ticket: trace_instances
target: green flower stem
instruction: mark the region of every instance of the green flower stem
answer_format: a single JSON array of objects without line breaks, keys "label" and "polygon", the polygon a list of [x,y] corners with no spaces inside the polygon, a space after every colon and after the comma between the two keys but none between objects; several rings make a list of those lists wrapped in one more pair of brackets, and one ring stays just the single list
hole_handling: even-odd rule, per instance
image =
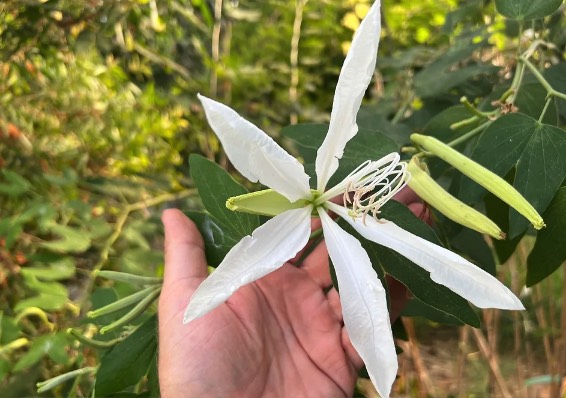
[{"label": "green flower stem", "polygon": [[544,107],[538,120],[539,123],[542,123],[544,117],[549,106],[552,101],[553,97],[549,95],[550,96],[547,96],[546,102]]},{"label": "green flower stem", "polygon": [[493,122],[492,120],[488,120],[477,127],[473,129],[467,133],[456,139],[447,143],[448,146],[453,147],[454,147],[470,139],[476,135],[482,132]]},{"label": "green flower stem", "polygon": [[525,56],[519,57],[519,61],[523,64],[532,72],[535,77],[543,86],[546,90],[549,96],[554,96],[566,100],[566,94],[558,91],[553,88],[537,69]]},{"label": "green flower stem", "polygon": [[42,393],[49,390],[54,388],[63,383],[67,381],[83,375],[96,373],[99,367],[86,367],[74,370],[36,384],[38,393]]},{"label": "green flower stem", "polygon": [[70,328],[65,331],[72,336],[81,343],[87,346],[98,349],[107,349],[122,341],[126,337],[121,337],[114,339],[106,341],[97,340],[93,339],[87,337],[75,330]]},{"label": "green flower stem", "polygon": [[163,279],[158,277],[150,277],[142,276],[121,272],[102,270],[92,273],[96,276],[101,277],[112,280],[126,283],[132,285],[154,285],[162,283]]},{"label": "green flower stem", "polygon": [[159,295],[161,291],[161,286],[160,286],[149,294],[142,300],[130,311],[125,315],[117,320],[108,325],[101,328],[100,330],[100,334],[104,334],[107,332],[114,330],[130,323],[134,320],[139,316],[144,313],[147,308],[156,300]]},{"label": "green flower stem", "polygon": [[126,308],[135,304],[141,301],[149,295],[155,291],[161,289],[160,285],[154,285],[138,292],[132,294],[128,296],[97,309],[93,311],[89,311],[87,314],[87,317],[94,318],[112,313],[122,309]]}]

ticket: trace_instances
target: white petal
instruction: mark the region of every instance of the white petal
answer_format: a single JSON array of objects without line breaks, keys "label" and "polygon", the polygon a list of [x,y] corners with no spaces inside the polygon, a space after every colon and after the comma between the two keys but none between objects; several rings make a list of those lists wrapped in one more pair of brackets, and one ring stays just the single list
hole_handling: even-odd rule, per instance
[{"label": "white petal", "polygon": [[309,198],[311,195],[309,183],[309,176],[305,173],[303,165],[299,161],[289,154],[262,130],[243,118],[239,114],[229,107],[199,94],[197,95],[203,106],[210,125],[220,140],[228,157],[236,169],[249,180],[253,182],[259,182],[273,189],[284,196],[292,202],[302,198]]},{"label": "white petal", "polygon": [[346,143],[355,136],[358,130],[356,119],[363,97],[374,73],[381,28],[380,0],[376,0],[355,34],[349,51],[342,68],[338,81],[335,93],[329,129],[326,138],[317,153],[316,165],[317,181],[317,188],[320,192],[324,191],[327,183],[338,167],[339,160],[343,155]]},{"label": "white petal", "polygon": [[325,211],[319,208],[326,245],[337,275],[340,298],[345,325],[353,345],[363,360],[373,383],[379,393],[383,397],[388,397],[397,373],[397,358],[390,323],[385,291],[375,272],[372,267],[369,257],[358,240],[343,230],[327,215]]},{"label": "white petal", "polygon": [[368,216],[365,221],[365,225],[360,219],[353,220],[347,213],[345,208],[335,205],[330,205],[331,209],[345,219],[365,238],[396,251],[429,272],[432,280],[448,288],[480,308],[497,308],[515,310],[525,309],[520,301],[512,292],[493,276],[453,252],[419,237],[401,228],[392,222],[383,219],[378,221]]},{"label": "white petal", "polygon": [[258,228],[251,235],[245,237],[231,249],[217,269],[201,284],[192,296],[185,312],[183,322],[187,323],[207,313],[228,299],[239,288],[258,279],[279,268],[288,260],[294,257],[306,244],[310,235],[310,214],[312,210],[312,205],[303,208],[290,210],[274,217]]}]

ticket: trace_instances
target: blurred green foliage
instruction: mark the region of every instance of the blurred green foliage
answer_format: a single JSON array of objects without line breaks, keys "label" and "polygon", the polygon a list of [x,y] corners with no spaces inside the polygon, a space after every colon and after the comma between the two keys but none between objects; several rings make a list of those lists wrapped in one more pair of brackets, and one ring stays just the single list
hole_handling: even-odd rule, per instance
[{"label": "blurred green foliage", "polygon": [[[78,2],[66,0],[7,0],[0,3],[0,397],[36,396],[35,382],[84,368],[49,391],[56,396],[91,396],[95,366],[111,363],[102,372],[105,394],[125,390],[157,394],[156,365],[144,348],[155,345],[154,318],[142,311],[128,326],[99,335],[99,326],[110,324],[128,312],[123,309],[95,319],[86,319],[86,313],[137,292],[144,282],[127,283],[123,279],[99,278],[91,272],[106,269],[144,276],[159,277],[162,268],[160,209],[172,205],[195,211],[203,210],[190,177],[188,155],[196,152],[230,169],[215,136],[210,132],[195,96],[199,92],[223,101],[279,139],[280,129],[292,121],[327,122],[336,80],[352,34],[367,10],[369,0],[245,0],[107,0]],[[556,12],[528,8],[513,20],[502,17],[501,1],[477,0],[410,1],[384,0],[383,35],[375,78],[358,119],[363,129],[384,131],[398,146],[407,145],[410,132],[425,132],[448,142],[467,133],[480,123],[453,129],[451,125],[474,116],[459,101],[465,95],[476,108],[488,111],[513,80],[517,51],[541,40],[531,59],[558,91],[566,89],[563,77],[566,38],[563,6]],[[519,108],[538,118],[546,92],[527,70],[523,81],[531,87],[516,98]],[[550,112],[554,126],[565,126],[565,101],[556,99]],[[442,238],[456,245],[459,230],[448,223]],[[435,177],[451,176],[451,171],[432,160],[429,165]],[[134,378],[125,383],[113,376],[135,365]],[[130,346],[129,356],[117,369],[115,359]],[[79,330],[79,342],[66,333],[68,328]],[[465,246],[461,250],[473,258],[480,252]],[[470,152],[475,140],[460,148]],[[292,150],[296,142],[282,141]]]}]

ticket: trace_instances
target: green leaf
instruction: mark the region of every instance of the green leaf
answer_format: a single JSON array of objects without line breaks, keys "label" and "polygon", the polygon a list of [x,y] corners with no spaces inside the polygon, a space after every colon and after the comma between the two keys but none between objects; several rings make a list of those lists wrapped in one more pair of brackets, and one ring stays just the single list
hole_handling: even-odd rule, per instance
[{"label": "green leaf", "polygon": [[[484,199],[486,210],[486,215],[492,220],[504,231],[509,231],[509,218],[508,216],[510,209],[509,205],[499,199],[489,192]],[[511,257],[524,234],[522,233],[511,239],[508,238],[504,240],[491,240],[497,255],[498,263],[503,264]]]},{"label": "green leaf", "polygon": [[[518,108],[520,113],[524,114],[538,120],[545,106],[547,94],[546,88],[537,81],[534,81],[529,83],[524,83],[521,88],[516,97],[515,104]],[[549,106],[543,118],[543,123],[553,125],[557,125],[557,112],[555,106]]]},{"label": "green leaf", "polygon": [[27,266],[22,268],[22,274],[25,276],[32,276],[45,281],[53,281],[71,278],[75,273],[75,265],[73,257],[62,257],[46,265],[39,263],[33,263],[31,267]]},{"label": "green leaf", "polygon": [[46,310],[57,310],[62,308],[67,302],[68,293],[65,286],[56,282],[52,282],[40,281],[36,276],[28,274],[24,274],[24,281],[28,288],[39,294],[35,296],[21,300],[15,305],[14,309],[17,311],[30,307],[37,307]]},{"label": "green leaf", "polygon": [[[543,212],[566,176],[566,132],[557,127],[540,123],[529,116],[517,113],[502,116],[492,123],[481,135],[472,153],[471,158],[500,176],[504,177],[515,166],[516,172],[513,185],[533,206],[539,213]],[[467,178],[463,178],[459,196],[466,202],[476,202],[486,193],[484,189]],[[528,225],[528,221],[514,210],[510,209],[510,216],[508,237],[512,239],[524,231]]]},{"label": "green leaf", "polygon": [[50,232],[61,237],[61,239],[53,241],[45,242],[41,243],[41,246],[49,250],[66,253],[82,253],[90,247],[91,241],[90,237],[87,231],[58,224],[54,224],[49,227]]},{"label": "green leaf", "polygon": [[504,16],[516,20],[524,20],[539,19],[552,14],[559,8],[563,1],[564,0],[496,0],[495,2],[497,11]]},{"label": "green leaf", "polygon": [[[404,284],[415,297],[437,310],[456,318],[462,322],[476,327],[480,325],[478,317],[467,301],[449,289],[433,281],[430,277],[430,273],[395,251],[376,244],[365,239],[356,234],[350,227],[347,231],[357,237],[368,254],[375,269],[378,265],[383,271]],[[390,201],[382,207],[381,217],[393,221],[401,227],[410,232],[436,244],[440,244],[434,232],[421,220],[412,213],[407,207],[396,201]]]},{"label": "green leaf", "polygon": [[47,353],[49,348],[50,342],[49,343],[50,337],[49,335],[40,336],[33,341],[27,353],[25,354],[18,360],[13,369],[14,372],[19,372],[32,366],[41,360]]},{"label": "green leaf", "polygon": [[486,242],[483,235],[477,232],[467,228],[463,228],[457,235],[451,237],[450,242],[451,246],[461,254],[471,259],[485,271],[495,276],[496,274],[496,266],[491,251]]},{"label": "green leaf", "polygon": [[15,319],[12,317],[6,315],[0,310],[0,346],[5,345],[15,340],[20,337],[21,331]]},{"label": "green leaf", "polygon": [[[552,88],[562,93],[566,93],[566,63],[564,62],[558,64],[544,70],[543,75],[550,84]],[[554,98],[556,104],[557,112],[563,117],[561,118],[566,118],[566,100],[558,98]]]},{"label": "green leaf", "polygon": [[102,397],[119,392],[130,386],[139,382],[141,378],[147,374],[151,364],[156,355],[157,349],[157,317],[153,316],[125,339],[111,349],[102,357],[99,369],[97,373],[95,385],[96,396]]},{"label": "green leaf", "polygon": [[222,261],[230,249],[240,241],[244,237],[231,229],[224,229],[222,223],[211,215],[203,212],[187,212],[187,216],[194,222],[202,235],[205,243],[205,251],[208,264],[214,267],[218,266]]},{"label": "green leaf", "polygon": [[424,302],[416,298],[412,298],[414,299],[409,300],[406,305],[403,309],[401,316],[415,317],[420,316],[437,323],[453,325],[461,325],[464,323],[457,318],[445,312],[440,311],[437,309],[424,303]]},{"label": "green leaf", "polygon": [[[399,150],[398,145],[390,138],[377,131],[373,130],[360,129],[355,137],[350,140],[347,144],[342,158],[339,163],[339,167],[328,183],[328,187],[332,187],[341,181],[351,172],[362,163],[367,160],[377,160],[386,155]],[[328,129],[328,125],[316,124],[298,124],[285,127],[281,132],[281,135],[291,140],[296,146],[305,163],[305,170],[311,177],[310,183],[312,188],[316,186],[316,178],[314,178],[314,167],[316,156],[316,152],[322,143],[326,135]]]},{"label": "green leaf", "polygon": [[205,208],[214,217],[222,224],[223,229],[228,228],[242,237],[248,235],[260,225],[258,216],[239,212],[234,212],[226,208],[226,202],[228,198],[241,195],[248,193],[247,189],[238,183],[223,169],[218,165],[202,156],[193,154],[189,159],[191,170],[191,174]]},{"label": "green leaf", "polygon": [[564,232],[566,229],[566,187],[562,187],[558,191],[544,214],[544,218],[546,222],[547,226],[538,232],[537,238],[533,249],[529,255],[527,261],[527,273],[526,282],[527,286],[531,286],[539,282],[554,272],[566,259],[566,235]]},{"label": "green leaf", "polygon": [[41,294],[28,298],[21,300],[15,305],[14,310],[19,311],[31,307],[37,307],[44,310],[49,311],[53,311],[62,309],[65,305],[68,299],[64,296],[41,293]]},{"label": "green leaf", "polygon": [[9,196],[16,197],[21,195],[31,188],[31,184],[28,180],[16,173],[6,169],[3,169],[1,172],[4,182],[0,182],[0,193]]}]

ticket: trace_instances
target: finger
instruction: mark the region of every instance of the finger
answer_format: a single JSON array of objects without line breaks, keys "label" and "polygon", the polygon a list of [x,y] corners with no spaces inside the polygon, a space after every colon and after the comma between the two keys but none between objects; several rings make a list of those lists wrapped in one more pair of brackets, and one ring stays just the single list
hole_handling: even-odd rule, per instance
[{"label": "finger", "polygon": [[329,268],[329,258],[325,243],[322,240],[305,259],[302,264],[302,269],[304,269],[318,286],[323,289],[333,284],[332,283]]},{"label": "finger", "polygon": [[164,225],[165,235],[165,265],[163,289],[164,293],[173,288],[178,289],[189,297],[200,283],[207,275],[207,264],[204,251],[204,243],[202,237],[194,223],[190,220],[178,209],[168,209],[163,212],[162,221]]},{"label": "finger", "polygon": [[408,205],[409,209],[418,217],[430,226],[431,224],[432,226],[432,216],[429,207],[424,204],[425,203],[412,203]]},{"label": "finger", "polygon": [[409,187],[405,187],[394,196],[393,199],[398,201],[404,204],[408,205],[412,203],[418,202],[420,201],[420,197],[411,189]]}]

